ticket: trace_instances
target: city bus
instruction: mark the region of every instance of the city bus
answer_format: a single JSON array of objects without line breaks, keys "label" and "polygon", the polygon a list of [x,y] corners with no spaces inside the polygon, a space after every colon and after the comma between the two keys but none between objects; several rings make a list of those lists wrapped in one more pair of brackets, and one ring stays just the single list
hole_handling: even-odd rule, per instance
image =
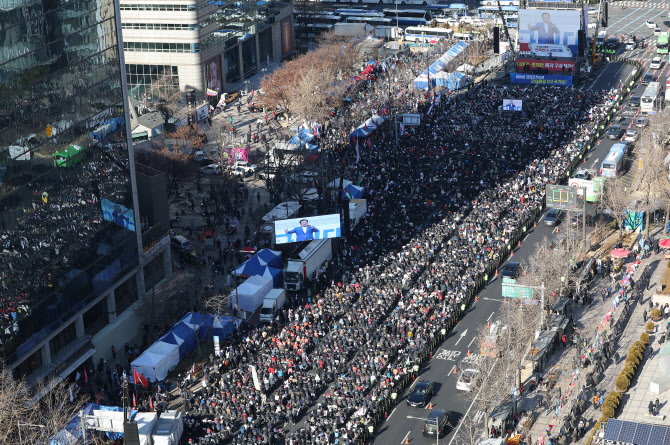
[{"label": "city bus", "polygon": [[645,89],[645,90],[640,99],[640,112],[644,113],[653,114],[655,113],[655,105],[660,95],[660,91],[661,87],[659,82],[650,82]]},{"label": "city bus", "polygon": [[465,16],[468,14],[468,8],[466,4],[455,3],[451,3],[453,4],[450,4],[446,12],[451,15],[455,17],[458,16],[458,17]]},{"label": "city bus", "polygon": [[429,10],[407,9],[401,9],[397,10],[393,9],[384,9],[383,13],[385,17],[393,19],[397,18],[397,22],[398,26],[413,26],[426,25],[432,21],[432,16]]},{"label": "city bus", "polygon": [[417,27],[407,27],[404,32],[405,40],[409,41],[426,42],[436,41],[442,39],[448,39],[453,36],[454,32],[453,30],[446,28],[436,28],[419,26]]},{"label": "city bus", "polygon": [[340,8],[333,10],[333,14],[338,15],[345,17],[350,16],[358,16],[368,14],[375,14],[380,12],[374,9],[360,9]]},{"label": "city bus", "polygon": [[669,39],[670,33],[668,32],[660,32],[662,33],[658,36],[657,47],[657,54],[668,54],[669,50]]},{"label": "city bus", "polygon": [[614,144],[605,159],[602,161],[600,171],[601,176],[606,177],[615,177],[620,174],[623,166],[626,148],[626,144]]},{"label": "city bus", "polygon": [[299,14],[296,14],[296,22],[311,23],[320,23],[333,25],[341,20],[341,17],[338,15],[326,13],[303,13]]},{"label": "city bus", "polygon": [[504,16],[504,17],[506,25],[508,28],[518,28],[518,15],[508,15]]},{"label": "city bus", "polygon": [[[480,19],[494,19],[498,17],[499,13],[499,8],[496,6],[483,6],[478,8],[477,12]],[[502,10],[503,16],[517,16],[518,20],[518,6],[505,6],[501,8]]]},{"label": "city bus", "polygon": [[[519,7],[519,0],[500,0],[499,2],[501,6],[514,6]],[[480,4],[482,6],[498,6],[498,1],[496,0],[482,0]]]},{"label": "city bus", "polygon": [[364,23],[374,27],[381,26],[395,26],[395,20],[390,18],[373,16],[375,17],[347,17],[345,21],[347,23]]}]

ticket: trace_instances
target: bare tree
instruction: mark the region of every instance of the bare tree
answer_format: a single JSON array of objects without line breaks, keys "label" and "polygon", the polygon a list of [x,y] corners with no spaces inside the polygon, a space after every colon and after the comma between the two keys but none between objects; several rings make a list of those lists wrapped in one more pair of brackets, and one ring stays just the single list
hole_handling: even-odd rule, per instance
[{"label": "bare tree", "polygon": [[28,404],[32,397],[28,388],[23,380],[16,380],[7,368],[1,365],[0,372],[0,443],[8,444],[11,443],[18,443],[18,422],[25,422],[32,411]]},{"label": "bare tree", "polygon": [[623,238],[623,225],[625,218],[624,212],[627,210],[631,201],[631,191],[627,189],[627,187],[620,176],[618,177],[609,179],[603,184],[603,188],[601,201],[603,208],[609,212],[612,217],[616,220],[618,225],[619,239]]},{"label": "bare tree", "polygon": [[167,74],[162,74],[151,82],[147,91],[148,100],[151,106],[161,113],[164,123],[168,123],[170,118],[175,114],[179,107],[183,96],[178,84],[176,78]]}]

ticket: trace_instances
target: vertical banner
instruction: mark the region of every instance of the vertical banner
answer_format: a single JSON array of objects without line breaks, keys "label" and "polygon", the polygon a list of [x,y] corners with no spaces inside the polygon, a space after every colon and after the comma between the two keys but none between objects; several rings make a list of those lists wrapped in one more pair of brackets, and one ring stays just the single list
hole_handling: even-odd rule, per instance
[{"label": "vertical banner", "polygon": [[219,94],[222,90],[222,78],[221,63],[220,56],[216,56],[208,61],[205,66],[205,74],[207,95],[211,96],[215,96]]},{"label": "vertical banner", "polygon": [[289,52],[293,49],[293,40],[291,22],[291,18],[289,17],[281,21],[281,27],[282,49],[282,54],[285,54]]}]

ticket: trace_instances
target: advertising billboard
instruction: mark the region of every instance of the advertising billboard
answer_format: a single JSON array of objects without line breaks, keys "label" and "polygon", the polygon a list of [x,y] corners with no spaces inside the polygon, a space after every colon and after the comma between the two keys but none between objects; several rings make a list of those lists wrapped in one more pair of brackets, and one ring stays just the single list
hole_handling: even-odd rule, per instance
[{"label": "advertising billboard", "polygon": [[573,82],[572,76],[566,75],[554,75],[534,74],[510,73],[510,79],[511,83],[522,84],[554,85],[571,86]]},{"label": "advertising billboard", "polygon": [[544,57],[578,57],[578,33],[582,23],[580,10],[554,10],[532,9],[521,9],[519,13],[519,32],[520,54],[532,54]]},{"label": "advertising billboard", "polygon": [[575,61],[569,60],[564,61],[552,60],[541,60],[522,58],[518,58],[516,61],[517,72],[533,73],[537,70],[546,70],[550,72],[555,72],[567,74],[575,73]]},{"label": "advertising billboard", "polygon": [[581,188],[586,187],[586,198],[587,202],[597,202],[600,196],[604,179],[602,177],[598,177],[593,180],[589,180],[574,178],[569,179],[569,185],[574,188],[576,188],[576,192],[579,197],[582,197],[583,192]]},{"label": "advertising billboard", "polygon": [[222,84],[221,77],[222,79],[221,63],[220,56],[216,56],[208,61],[205,66],[205,78],[207,83],[206,87],[207,95],[215,96],[219,94],[222,90]]},{"label": "advertising billboard", "polygon": [[336,238],[341,236],[341,227],[340,214],[330,214],[319,216],[296,218],[275,221],[275,243],[280,244],[318,239]]},{"label": "advertising billboard", "polygon": [[121,204],[117,204],[107,199],[101,199],[101,204],[103,219],[117,224],[130,230],[135,231],[135,227],[134,212]]},{"label": "advertising billboard", "polygon": [[508,111],[522,111],[522,100],[503,99],[503,110]]}]

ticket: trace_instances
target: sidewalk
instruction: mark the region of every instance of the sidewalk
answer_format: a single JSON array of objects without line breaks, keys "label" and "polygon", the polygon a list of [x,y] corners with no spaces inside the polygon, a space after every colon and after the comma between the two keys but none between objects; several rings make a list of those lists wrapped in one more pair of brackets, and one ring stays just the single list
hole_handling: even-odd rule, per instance
[{"label": "sidewalk", "polygon": [[[615,351],[620,357],[618,364],[614,359],[609,359],[604,373],[600,375],[594,388],[584,389],[586,375],[594,371],[593,364],[585,369],[580,369],[578,379],[570,384],[576,365],[577,354],[581,355],[583,348],[577,349],[573,347],[554,353],[545,369],[555,366],[560,369],[560,376],[555,387],[560,389],[563,406],[545,415],[545,409],[538,407],[535,411],[535,421],[530,431],[530,439],[526,438],[527,443],[535,443],[542,437],[557,437],[566,418],[571,412],[581,389],[584,411],[581,416],[587,426],[584,435],[579,438],[578,443],[586,445],[592,428],[601,416],[600,408],[594,407],[592,400],[595,395],[606,395],[615,388],[615,379],[623,368],[628,349],[639,339],[644,324],[642,315],[665,269],[663,252],[643,259],[633,278],[638,280],[646,266],[652,267],[649,286],[638,303],[633,303],[632,312],[617,339]],[[589,286],[595,298],[591,306],[575,307],[575,326],[576,330],[585,329],[589,334],[587,341],[592,342],[595,329],[612,305],[613,296],[603,302],[600,296],[601,289],[609,284],[609,278],[599,277]],[[652,370],[648,359],[636,379],[636,386],[629,390],[622,403],[623,409],[619,408],[619,415],[633,408],[646,410],[650,397],[647,393]],[[620,305],[613,316],[616,322],[622,317],[623,309]],[[663,403],[662,414],[670,414],[670,407]],[[611,332],[610,328],[603,332]],[[658,344],[653,349],[658,350]],[[645,372],[651,374],[645,377]]]}]

